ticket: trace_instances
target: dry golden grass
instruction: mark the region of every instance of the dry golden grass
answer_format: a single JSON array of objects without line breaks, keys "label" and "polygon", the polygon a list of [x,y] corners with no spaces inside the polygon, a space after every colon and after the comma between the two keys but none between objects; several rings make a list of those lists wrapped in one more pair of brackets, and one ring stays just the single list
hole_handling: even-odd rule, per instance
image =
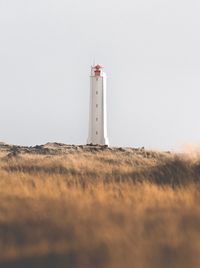
[{"label": "dry golden grass", "polygon": [[58,267],[87,268],[135,268],[196,268],[200,266],[200,158],[192,158],[170,154],[140,151],[132,152],[116,150],[110,151],[88,152],[83,150],[57,156],[45,155],[23,154],[16,157],[6,157],[5,153],[1,152],[0,173],[0,267],[7,268]]}]

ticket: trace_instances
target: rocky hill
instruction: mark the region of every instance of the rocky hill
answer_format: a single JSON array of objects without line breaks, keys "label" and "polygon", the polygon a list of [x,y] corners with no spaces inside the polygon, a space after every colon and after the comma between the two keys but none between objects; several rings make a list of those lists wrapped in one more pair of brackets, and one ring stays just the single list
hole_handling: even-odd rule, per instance
[{"label": "rocky hill", "polygon": [[[139,148],[125,147],[110,147],[106,146],[90,145],[69,145],[61,143],[53,142],[55,143],[47,143],[43,145],[29,146],[24,146],[12,145],[1,142],[0,143],[0,152],[1,152],[8,155],[9,156],[17,156],[25,154],[29,154],[50,155],[61,155],[79,152],[89,152],[93,153],[98,152],[124,152],[130,154],[136,154],[146,156],[150,156],[157,155],[160,153],[151,151],[146,151],[144,147]],[[170,154],[170,151],[165,153]]]}]

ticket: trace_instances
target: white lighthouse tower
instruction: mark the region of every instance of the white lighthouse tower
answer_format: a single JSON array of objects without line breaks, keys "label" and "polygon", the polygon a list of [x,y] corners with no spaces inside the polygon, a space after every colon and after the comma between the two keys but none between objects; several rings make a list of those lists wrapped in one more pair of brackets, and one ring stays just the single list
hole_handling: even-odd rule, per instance
[{"label": "white lighthouse tower", "polygon": [[89,136],[87,142],[88,144],[99,145],[109,145],[109,143],[107,135],[107,122],[106,101],[106,75],[104,71],[103,72],[103,67],[99,65],[96,65],[91,67],[91,73],[90,80],[91,78],[90,87],[90,104],[89,125]]}]

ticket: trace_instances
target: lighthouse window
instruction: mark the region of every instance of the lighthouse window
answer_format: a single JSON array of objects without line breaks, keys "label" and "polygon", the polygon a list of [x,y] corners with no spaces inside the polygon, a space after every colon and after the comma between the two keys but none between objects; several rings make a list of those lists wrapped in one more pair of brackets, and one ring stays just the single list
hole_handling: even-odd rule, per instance
[{"label": "lighthouse window", "polygon": [[98,108],[98,104],[96,104],[96,108]]},{"label": "lighthouse window", "polygon": [[98,118],[96,118],[96,121],[98,121]]},{"label": "lighthouse window", "polygon": [[96,91],[96,95],[98,95],[98,91]]},{"label": "lighthouse window", "polygon": [[98,131],[96,131],[96,135],[98,135]]}]

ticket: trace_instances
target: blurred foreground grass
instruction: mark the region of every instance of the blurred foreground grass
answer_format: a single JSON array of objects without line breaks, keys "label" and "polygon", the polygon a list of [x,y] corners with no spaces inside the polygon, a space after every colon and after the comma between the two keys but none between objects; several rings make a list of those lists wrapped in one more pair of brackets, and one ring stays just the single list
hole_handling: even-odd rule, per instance
[{"label": "blurred foreground grass", "polygon": [[35,267],[40,268],[68,267],[77,268],[125,268],[177,268],[200,267],[200,157],[180,156],[172,154],[141,151],[108,151],[87,152],[83,150],[62,155],[50,155],[22,154],[15,157],[7,157],[5,153],[1,153],[0,170],[0,267],[29,268]]}]

